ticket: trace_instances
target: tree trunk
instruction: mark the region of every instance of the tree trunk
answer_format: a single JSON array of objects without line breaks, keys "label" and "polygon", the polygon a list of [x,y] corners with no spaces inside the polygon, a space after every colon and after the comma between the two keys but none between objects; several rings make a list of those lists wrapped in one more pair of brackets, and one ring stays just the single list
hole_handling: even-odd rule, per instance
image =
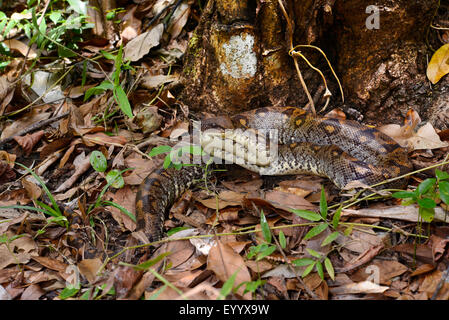
[{"label": "tree trunk", "polygon": [[[300,82],[293,59],[289,54],[292,45],[315,45],[325,52],[340,79],[345,95],[343,104],[338,85],[325,59],[312,48],[302,48],[301,52],[311,63],[322,71],[332,94],[330,107],[340,107],[352,117],[372,123],[400,122],[408,109],[413,108],[425,119],[431,120],[437,127],[446,128],[449,117],[447,104],[449,83],[446,76],[437,86],[431,87],[426,77],[426,66],[432,52],[425,43],[433,40],[436,49],[439,45],[434,34],[428,32],[438,6],[438,0],[379,0],[373,8],[371,0],[289,0],[283,4],[293,26],[293,37],[289,36],[289,27],[278,0],[255,1],[221,0],[209,0],[189,45],[183,76],[184,89],[180,99],[194,111],[206,111],[214,113],[233,113],[270,105],[291,105],[301,107],[310,107],[309,99]],[[297,59],[300,70],[318,112],[326,102],[325,89],[321,76],[300,58]]]}]

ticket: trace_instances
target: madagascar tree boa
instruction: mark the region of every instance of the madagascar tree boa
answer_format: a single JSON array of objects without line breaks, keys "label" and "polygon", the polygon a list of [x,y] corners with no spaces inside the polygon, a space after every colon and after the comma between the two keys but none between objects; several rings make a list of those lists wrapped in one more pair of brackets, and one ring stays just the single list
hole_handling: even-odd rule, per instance
[{"label": "madagascar tree boa", "polygon": [[[407,151],[402,148],[392,139],[378,130],[360,124],[355,121],[313,116],[302,109],[291,107],[268,107],[238,114],[219,124],[214,124],[214,121],[206,121],[202,128],[227,129],[228,135],[221,134],[222,139],[238,141],[245,152],[251,156],[251,145],[243,139],[242,130],[274,130],[277,134],[277,161],[268,160],[263,152],[259,152],[260,162],[254,161],[244,166],[263,175],[278,175],[308,173],[328,177],[339,189],[352,184],[372,185],[388,179],[400,176],[411,171],[412,166],[408,159]],[[140,185],[136,198],[136,207],[137,229],[143,231],[150,241],[159,240],[162,236],[162,229],[166,211],[185,190],[203,176],[203,168],[199,166],[188,166],[178,170],[173,168],[156,170],[149,174]],[[216,156],[236,152],[236,150],[221,150],[207,138],[200,143],[205,151]],[[388,187],[403,187],[407,180],[401,179],[388,184]]]}]

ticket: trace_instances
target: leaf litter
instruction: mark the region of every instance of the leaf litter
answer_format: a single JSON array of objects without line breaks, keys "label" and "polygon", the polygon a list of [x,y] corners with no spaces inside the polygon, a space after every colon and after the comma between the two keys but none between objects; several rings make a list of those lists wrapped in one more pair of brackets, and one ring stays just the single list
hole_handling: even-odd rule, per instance
[{"label": "leaf litter", "polygon": [[[332,234],[330,228],[309,240],[303,239],[314,223],[293,213],[291,209],[319,212],[322,184],[329,204],[339,198],[324,179],[306,176],[266,178],[236,167],[210,182],[208,190],[200,187],[182,198],[171,214],[165,225],[169,240],[153,251],[139,246],[142,235],[135,231],[134,204],[136,189],[149,172],[162,165],[164,156],[148,157],[151,148],[166,143],[167,137],[179,136],[187,127],[188,108],[177,101],[181,57],[185,53],[196,22],[191,14],[199,15],[199,7],[192,1],[186,1],[174,9],[174,1],[157,1],[143,0],[114,14],[124,22],[115,29],[114,22],[100,18],[97,11],[87,7],[87,12],[95,22],[89,38],[77,44],[79,50],[64,57],[68,65],[48,64],[40,57],[55,55],[55,50],[40,51],[36,44],[29,45],[13,34],[5,44],[16,57],[0,74],[0,206],[17,206],[0,209],[0,300],[30,299],[217,299],[226,291],[226,298],[249,299],[448,299],[449,289],[445,280],[448,260],[448,229],[440,224],[447,222],[447,206],[442,202],[437,204],[430,234],[421,225],[418,205],[403,206],[396,200],[385,201],[382,205],[357,203],[341,209],[341,223],[333,246],[322,242]],[[448,152],[448,134],[436,131],[429,123],[421,123],[418,113],[409,111],[402,125],[384,125],[381,130],[409,149],[415,167],[424,168],[437,164]],[[99,89],[104,81],[112,79],[121,44],[126,59],[137,69],[125,93],[133,106],[134,119],[129,119],[121,113],[116,91]],[[428,67],[427,76],[434,83],[446,74],[447,45],[436,52]],[[108,172],[97,172],[90,166],[91,151],[99,151],[107,157]],[[124,170],[124,188],[107,187],[106,177],[110,170]],[[412,191],[421,182],[434,175],[435,171],[428,170],[414,175],[409,187]],[[321,262],[308,275],[301,277],[309,265],[293,265],[298,258]],[[277,243],[266,243],[262,211]],[[32,67],[33,58],[40,68],[18,83]],[[30,175],[17,162],[33,169],[40,179]],[[335,276],[331,277],[325,263],[333,265]],[[13,5],[10,14],[18,15],[20,6]],[[97,90],[88,100],[83,100],[88,90]],[[30,207],[42,209],[34,212]]]}]

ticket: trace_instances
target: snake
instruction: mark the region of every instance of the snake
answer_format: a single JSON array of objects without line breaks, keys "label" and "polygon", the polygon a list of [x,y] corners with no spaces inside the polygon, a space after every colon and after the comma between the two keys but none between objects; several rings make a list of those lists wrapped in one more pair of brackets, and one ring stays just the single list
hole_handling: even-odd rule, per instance
[{"label": "snake", "polygon": [[[215,159],[228,160],[263,175],[311,174],[326,177],[340,189],[347,189],[353,186],[372,186],[386,180],[392,181],[377,188],[402,188],[407,184],[407,178],[393,179],[408,174],[413,168],[408,156],[408,152],[390,137],[375,128],[363,125],[353,120],[314,115],[304,109],[293,107],[264,107],[230,116],[216,117],[202,121],[200,129],[201,137],[200,144],[204,152]],[[204,167],[197,165],[178,168],[157,168],[144,179],[138,188],[135,205],[136,211],[137,231],[143,231],[150,242],[162,239],[164,222],[167,211],[184,192],[204,177]],[[274,146],[275,153],[267,146]]]}]

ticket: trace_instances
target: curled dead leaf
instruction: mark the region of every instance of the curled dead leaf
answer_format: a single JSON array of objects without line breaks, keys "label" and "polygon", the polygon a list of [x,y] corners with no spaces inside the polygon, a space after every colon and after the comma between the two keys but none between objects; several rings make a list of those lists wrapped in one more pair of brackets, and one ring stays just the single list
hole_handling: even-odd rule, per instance
[{"label": "curled dead leaf", "polygon": [[3,183],[11,181],[16,177],[16,173],[13,170],[8,164],[8,163],[2,160],[0,160],[0,183]]},{"label": "curled dead leaf", "polygon": [[26,154],[26,156],[30,154],[33,148],[40,140],[43,136],[45,131],[41,130],[31,134],[27,134],[24,136],[15,136],[14,139],[22,148]]},{"label": "curled dead leaf", "polygon": [[14,39],[10,39],[3,42],[3,43],[8,46],[10,50],[14,51],[18,51],[21,54],[28,59],[34,59],[37,57],[37,53],[34,50],[24,43],[18,40]]}]

